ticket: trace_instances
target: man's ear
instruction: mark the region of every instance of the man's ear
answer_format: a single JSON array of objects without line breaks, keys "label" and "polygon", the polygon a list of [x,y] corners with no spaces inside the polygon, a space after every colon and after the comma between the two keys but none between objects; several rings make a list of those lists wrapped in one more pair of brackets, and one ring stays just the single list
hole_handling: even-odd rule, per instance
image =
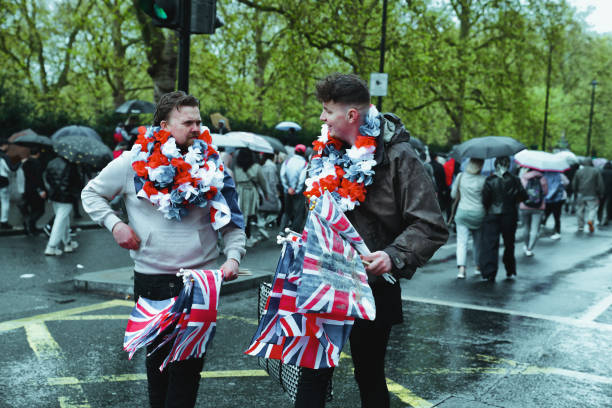
[{"label": "man's ear", "polygon": [[166,120],[162,120],[161,122],[160,120],[160,125],[161,129],[167,129],[167,122]]},{"label": "man's ear", "polygon": [[360,115],[359,111],[355,108],[349,108],[349,109],[347,112],[347,118],[350,124],[351,123],[355,123],[355,122],[359,123]]}]

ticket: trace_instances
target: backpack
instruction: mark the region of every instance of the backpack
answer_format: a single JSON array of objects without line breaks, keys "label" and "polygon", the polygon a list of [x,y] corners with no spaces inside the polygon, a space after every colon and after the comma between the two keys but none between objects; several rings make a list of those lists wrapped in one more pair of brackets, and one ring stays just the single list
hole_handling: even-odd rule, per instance
[{"label": "backpack", "polygon": [[525,188],[527,195],[527,199],[523,202],[526,206],[534,208],[539,208],[543,202],[544,196],[540,180],[541,176],[533,177],[529,179]]}]

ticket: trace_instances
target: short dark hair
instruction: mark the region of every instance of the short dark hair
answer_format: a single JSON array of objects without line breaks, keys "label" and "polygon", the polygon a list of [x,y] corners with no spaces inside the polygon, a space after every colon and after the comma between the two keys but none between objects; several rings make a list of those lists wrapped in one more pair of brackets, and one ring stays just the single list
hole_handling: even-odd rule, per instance
[{"label": "short dark hair", "polygon": [[369,106],[370,102],[370,94],[366,82],[356,75],[352,74],[346,74],[334,73],[319,81],[316,85],[316,97],[321,103],[328,102]]},{"label": "short dark hair", "polygon": [[187,94],[183,91],[175,91],[162,95],[156,106],[153,123],[154,126],[160,126],[161,122],[167,120],[172,110],[180,108],[178,107],[184,106],[199,107],[199,100],[193,96]]}]

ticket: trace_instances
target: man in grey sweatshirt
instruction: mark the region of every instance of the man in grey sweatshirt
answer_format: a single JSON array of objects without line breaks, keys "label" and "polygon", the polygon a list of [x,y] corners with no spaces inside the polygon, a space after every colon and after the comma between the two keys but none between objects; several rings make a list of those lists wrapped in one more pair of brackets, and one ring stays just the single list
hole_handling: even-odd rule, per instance
[{"label": "man in grey sweatshirt", "polygon": [[[145,143],[140,152],[137,148],[123,154],[114,160],[84,187],[81,195],[84,208],[91,218],[111,231],[118,245],[129,250],[134,263],[134,291],[135,301],[140,296],[154,300],[162,300],[177,296],[182,288],[182,279],[175,275],[181,269],[210,269],[219,255],[217,244],[218,232],[223,237],[226,260],[221,267],[225,280],[234,280],[237,276],[239,263],[245,252],[244,220],[237,204],[234,182],[227,173],[217,172],[216,177],[223,180],[222,207],[231,210],[221,223],[212,199],[198,201],[198,205],[185,205],[188,198],[177,200],[175,196],[185,193],[176,187],[185,181],[170,178],[170,196],[173,204],[180,206],[180,217],[171,217],[162,211],[164,202],[152,200],[151,187],[160,179],[152,174],[151,167],[175,167],[172,174],[186,174],[180,166],[197,159],[189,148],[201,134],[201,121],[198,99],[179,91],[163,95],[156,107],[154,126],[160,126],[158,136],[168,131],[171,135],[156,155],[150,154],[146,166],[138,173],[133,166],[133,160],[146,149],[152,149],[153,143]],[[171,363],[160,373],[159,368],[171,349],[171,342],[146,358],[150,407],[194,407],[204,358],[191,359]],[[121,221],[108,202],[119,195],[124,199],[129,219],[128,224]],[[172,154],[180,155],[178,163],[174,158],[167,166],[153,164],[153,156],[159,161]],[[208,169],[217,164],[206,160],[200,167]],[[155,342],[146,348],[148,354],[157,346]],[[149,177],[148,181],[142,184],[143,177]]]}]

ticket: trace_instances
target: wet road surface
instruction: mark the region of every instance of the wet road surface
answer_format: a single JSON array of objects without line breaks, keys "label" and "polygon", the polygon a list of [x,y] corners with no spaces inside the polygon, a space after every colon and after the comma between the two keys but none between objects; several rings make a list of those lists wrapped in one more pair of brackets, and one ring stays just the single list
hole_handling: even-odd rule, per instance
[{"label": "wet road surface", "polygon": [[[469,275],[467,280],[457,280],[454,260],[429,264],[403,285],[405,323],[392,329],[387,361],[387,381],[392,394],[391,407],[612,407],[612,325],[611,230],[600,230],[593,236],[579,236],[569,232],[557,243],[542,238],[535,249],[535,258],[524,258],[517,244],[518,279],[506,281],[502,266],[494,285]],[[109,233],[99,230],[80,232],[81,248],[69,257],[47,258],[41,255],[45,243],[18,237],[0,237],[0,255],[12,265],[2,268],[0,319],[0,407],[146,407],[146,382],[144,374],[144,353],[138,352],[130,362],[120,346],[132,302],[72,291],[70,276],[85,271],[129,265],[127,253],[114,247]],[[292,405],[278,384],[265,375],[255,358],[242,354],[256,328],[257,291],[251,290],[222,297],[216,336],[206,361],[198,399],[198,407],[288,407]],[[358,394],[352,375],[349,346],[344,348],[344,357],[334,376],[334,399],[328,407],[359,407]],[[263,244],[251,252],[252,262],[273,268],[279,248]],[[18,278],[25,273],[34,273],[36,278]]]}]

